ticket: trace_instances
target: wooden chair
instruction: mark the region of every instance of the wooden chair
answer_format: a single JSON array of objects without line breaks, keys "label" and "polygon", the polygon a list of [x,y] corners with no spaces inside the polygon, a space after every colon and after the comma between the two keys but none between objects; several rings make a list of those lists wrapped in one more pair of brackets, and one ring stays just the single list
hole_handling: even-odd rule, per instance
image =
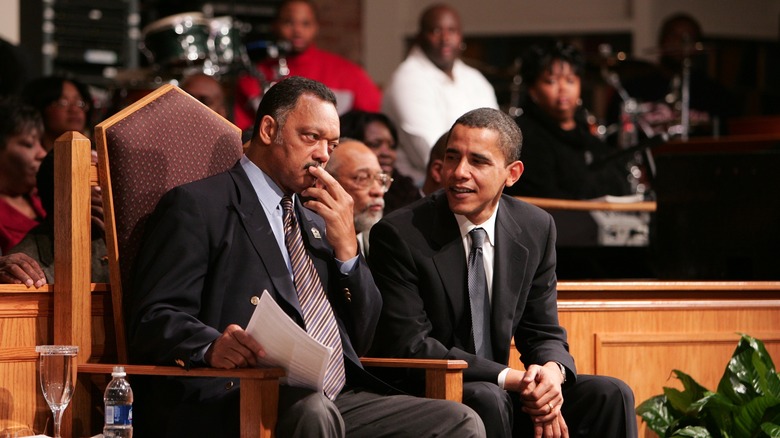
[{"label": "wooden chair", "polygon": [[[64,163],[61,173],[54,167],[59,180],[71,181],[60,186],[55,196],[69,204],[61,209],[72,212],[59,218],[69,230],[61,236],[57,245],[66,257],[58,257],[55,248],[55,259],[72,260],[71,265],[62,269],[56,268],[58,282],[72,291],[85,291],[95,288],[89,282],[89,185],[84,181],[100,182],[104,197],[104,210],[111,281],[110,293],[118,363],[125,364],[126,360],[122,298],[122,290],[139,243],[145,218],[155,206],[159,197],[172,187],[223,171],[236,162],[242,153],[239,130],[175,86],[164,86],[99,125],[95,129],[100,164],[98,173],[89,164],[89,141],[76,133],[62,140],[71,143],[72,154],[56,155]],[[278,394],[277,379],[284,374],[282,369],[231,370],[193,369],[187,371],[174,367],[124,365],[128,374],[148,374],[172,376],[215,376],[241,378],[242,436],[271,436],[274,427]],[[462,371],[467,365],[462,361],[432,361],[365,359],[373,366],[400,366],[425,368],[428,381],[426,394],[432,397],[460,401],[462,396]],[[61,341],[78,345],[91,346],[89,321],[88,300],[68,293],[59,307],[67,316],[55,322],[66,336]],[[162,142],[167,142],[162,146],[187,152],[167,169],[165,178],[153,174],[157,167],[165,164],[153,151]],[[92,351],[88,348],[80,356],[79,373],[110,373],[113,364],[87,363]],[[194,139],[208,139],[225,150],[208,149],[200,154],[192,151]],[[145,199],[138,199],[129,187],[135,181],[146,181]],[[133,164],[134,169],[131,174],[122,175],[116,162]],[[148,116],[159,111],[163,114]]]},{"label": "wooden chair", "polygon": [[[161,195],[174,186],[215,174],[232,166],[241,155],[240,130],[176,87],[164,86],[97,126],[96,133],[100,159],[99,180],[104,196],[104,210],[111,282],[110,286],[117,358],[129,375],[153,375],[191,377],[211,376],[241,379],[241,436],[272,436],[276,420],[278,397],[278,379],[284,375],[282,368],[267,368],[232,370],[206,369],[185,369],[174,367],[127,365],[121,292],[140,241],[146,216],[152,211]],[[109,374],[115,364],[86,363],[91,356],[91,330],[88,326],[90,312],[88,295],[77,291],[90,291],[89,204],[90,157],[89,140],[72,132],[70,138],[60,139],[70,143],[73,157],[57,153],[55,167],[57,181],[70,181],[55,188],[55,198],[70,205],[60,206],[55,229],[55,260],[71,260],[72,265],[64,270],[55,265],[55,334],[61,331],[61,341],[83,346],[79,367],[79,374]],[[181,152],[174,163],[161,162],[160,148],[177,149]],[[146,183],[142,195],[133,192],[133,182]],[[157,167],[166,164],[165,177],[160,179]]]}]

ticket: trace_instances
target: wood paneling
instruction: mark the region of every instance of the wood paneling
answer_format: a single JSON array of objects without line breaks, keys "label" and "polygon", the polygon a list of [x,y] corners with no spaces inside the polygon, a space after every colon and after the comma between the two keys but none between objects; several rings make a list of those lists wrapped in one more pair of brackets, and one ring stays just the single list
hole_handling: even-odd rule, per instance
[{"label": "wood paneling", "polygon": [[[41,394],[37,371],[37,354],[34,346],[54,343],[52,320],[53,308],[53,293],[51,287],[45,286],[39,289],[28,289],[24,286],[8,285],[0,285],[0,432],[17,427],[28,427],[36,433],[52,433],[51,424],[51,412]],[[92,292],[93,359],[100,357],[107,351],[113,352],[113,335],[111,331],[107,337],[105,329],[113,326],[111,319],[104,316],[103,310],[107,302],[107,295],[104,289]],[[111,342],[106,345],[106,338]]]},{"label": "wood paneling", "polygon": [[[568,331],[570,347],[580,373],[609,375],[623,379],[633,388],[638,403],[662,391],[663,386],[679,387],[678,381],[669,379],[672,369],[678,369],[690,375],[706,388],[715,388],[742,332],[763,340],[774,360],[780,360],[780,282],[636,282],[559,282],[559,314],[561,323]],[[52,342],[52,291],[47,287],[31,291],[22,286],[5,286],[0,287],[0,431],[8,424],[32,425],[36,433],[41,433],[51,417],[38,387],[34,346]],[[109,305],[105,288],[92,291],[92,362],[99,358],[108,363],[115,359],[102,357],[114,350],[112,333],[108,329],[114,325],[104,312]],[[517,357],[512,357],[512,365],[522,367]]]}]

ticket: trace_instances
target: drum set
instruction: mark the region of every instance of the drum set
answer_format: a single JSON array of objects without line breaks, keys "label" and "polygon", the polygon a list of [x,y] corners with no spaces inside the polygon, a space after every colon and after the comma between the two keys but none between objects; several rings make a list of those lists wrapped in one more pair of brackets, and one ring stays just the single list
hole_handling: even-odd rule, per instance
[{"label": "drum set", "polygon": [[142,41],[140,49],[152,65],[164,67],[174,73],[182,74],[194,69],[210,75],[222,75],[249,61],[241,41],[241,24],[228,16],[209,18],[198,12],[189,12],[163,18],[148,25],[142,31]]},{"label": "drum set", "polygon": [[[168,83],[177,84],[191,74],[202,73],[214,77],[228,89],[232,86],[240,72],[247,72],[263,83],[267,82],[260,72],[254,67],[242,38],[247,32],[248,26],[230,16],[209,17],[200,12],[187,12],[165,17],[147,25],[142,29],[139,49],[148,62],[150,67],[119,70],[114,78],[114,89],[109,92],[114,110],[122,109],[162,85]],[[278,51],[273,50],[273,44],[268,43],[267,56],[278,56]]]}]

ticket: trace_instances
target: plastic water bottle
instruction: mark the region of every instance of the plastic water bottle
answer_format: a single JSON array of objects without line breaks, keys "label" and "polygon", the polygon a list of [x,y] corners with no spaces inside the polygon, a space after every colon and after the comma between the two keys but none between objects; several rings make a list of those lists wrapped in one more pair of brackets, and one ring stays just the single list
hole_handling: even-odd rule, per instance
[{"label": "plastic water bottle", "polygon": [[124,438],[132,438],[133,433],[132,422],[132,411],[133,393],[129,383],[125,378],[126,374],[123,366],[115,366],[112,373],[112,379],[106,389],[104,394],[105,420],[103,434],[105,438],[111,438],[115,437]]}]

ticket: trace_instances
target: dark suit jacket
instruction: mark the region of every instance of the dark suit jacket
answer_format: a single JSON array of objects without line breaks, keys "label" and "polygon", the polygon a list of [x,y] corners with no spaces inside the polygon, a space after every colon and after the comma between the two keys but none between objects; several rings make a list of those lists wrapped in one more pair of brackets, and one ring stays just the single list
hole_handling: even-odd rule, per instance
[{"label": "dark suit jacket", "polygon": [[[303,319],[292,280],[261,204],[240,162],[227,172],[173,189],[162,198],[148,223],[144,244],[136,261],[127,317],[129,353],[132,362],[186,367],[203,365],[194,358],[230,324],[246,326],[254,310],[253,299],[267,290],[290,317],[303,327]],[[304,241],[320,277],[336,316],[344,349],[348,384],[355,383],[355,376],[362,374],[358,357],[366,352],[372,341],[381,306],[381,298],[362,255],[349,275],[341,274],[326,239],[325,224],[322,218],[296,203],[298,218]],[[187,402],[202,403],[218,401],[239,386],[222,379],[189,379],[168,379],[167,387],[158,379],[147,387],[155,396],[148,394],[151,404]]]},{"label": "dark suit jacket", "polygon": [[383,309],[371,354],[395,357],[462,359],[470,363],[463,380],[497,382],[498,375],[508,364],[510,342],[513,335],[525,366],[555,361],[562,363],[568,370],[567,383],[575,379],[575,362],[569,353],[565,330],[558,324],[555,264],[555,227],[551,216],[538,208],[505,195],[501,198],[496,221],[494,271],[492,294],[492,345],[495,362],[479,357],[468,351],[469,306],[466,282],[466,258],[463,244],[454,215],[449,209],[445,194],[440,191],[386,217],[372,228],[370,236],[370,263],[375,280],[383,296]]}]

